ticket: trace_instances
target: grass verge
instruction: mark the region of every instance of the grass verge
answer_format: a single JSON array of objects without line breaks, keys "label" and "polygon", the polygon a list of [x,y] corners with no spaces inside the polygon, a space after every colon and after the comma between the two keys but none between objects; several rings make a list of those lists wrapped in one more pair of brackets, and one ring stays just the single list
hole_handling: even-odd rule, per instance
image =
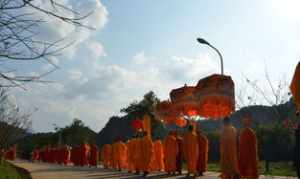
[{"label": "grass verge", "polygon": [[32,179],[30,173],[26,170],[22,168],[18,167],[15,166],[5,161],[2,161],[0,164],[0,178],[3,179]]}]

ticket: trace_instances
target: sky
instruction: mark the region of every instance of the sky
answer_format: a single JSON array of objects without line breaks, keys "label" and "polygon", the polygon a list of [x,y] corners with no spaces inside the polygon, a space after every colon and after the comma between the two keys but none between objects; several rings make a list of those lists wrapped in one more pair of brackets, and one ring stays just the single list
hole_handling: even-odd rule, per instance
[{"label": "sky", "polygon": [[[141,99],[146,92],[153,90],[160,99],[167,99],[170,90],[185,85],[195,85],[199,79],[214,73],[220,73],[220,63],[217,54],[211,49],[196,42],[196,38],[200,37],[204,38],[219,49],[223,55],[224,60],[225,74],[231,76],[235,82],[236,90],[243,89],[245,77],[254,80],[263,81],[266,67],[274,83],[282,76],[286,76],[287,81],[291,80],[294,69],[300,58],[300,19],[300,0],[228,0],[224,1],[212,0],[201,1],[197,0],[184,1],[180,0],[129,0],[125,1],[121,0],[60,0],[58,1],[83,14],[93,11],[92,15],[85,19],[86,24],[95,28],[95,30],[89,30],[68,25],[56,20],[50,20],[42,25],[39,37],[43,39],[57,39],[64,38],[68,40],[75,41],[74,45],[65,50],[61,55],[50,59],[61,68],[44,78],[54,82],[49,84],[34,84],[26,85],[27,90],[15,89],[11,92],[16,98],[17,104],[26,110],[38,109],[32,116],[32,127],[35,132],[45,132],[54,130],[53,124],[62,127],[71,123],[74,118],[78,118],[95,131],[101,131],[111,115],[120,115],[120,109],[137,100]],[[52,68],[49,64],[42,63],[25,68],[29,74],[40,74]],[[36,0],[41,5],[45,5],[45,0]],[[37,13],[36,17],[50,18]]]}]

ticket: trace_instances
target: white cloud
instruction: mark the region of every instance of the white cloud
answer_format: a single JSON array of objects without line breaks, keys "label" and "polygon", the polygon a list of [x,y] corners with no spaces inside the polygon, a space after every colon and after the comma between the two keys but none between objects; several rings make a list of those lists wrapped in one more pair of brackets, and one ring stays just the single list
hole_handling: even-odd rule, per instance
[{"label": "white cloud", "polygon": [[69,72],[69,79],[72,80],[80,80],[82,76],[82,72],[78,69],[73,69],[69,70],[68,74]]},{"label": "white cloud", "polygon": [[100,57],[106,56],[104,49],[101,43],[96,41],[91,40],[89,41],[86,43],[85,43],[87,47],[88,53],[91,53],[92,57],[92,59],[99,60]]},{"label": "white cloud", "polygon": [[89,14],[90,15],[80,21],[82,24],[88,27],[94,28],[96,30],[92,30],[82,27],[75,26],[69,23],[64,22],[61,20],[32,9],[31,7],[26,9],[29,13],[33,12],[36,19],[41,19],[46,22],[39,24],[38,30],[38,34],[39,34],[36,38],[52,42],[59,40],[64,39],[63,43],[59,44],[62,46],[66,46],[72,44],[71,46],[64,50],[64,58],[72,59],[80,45],[84,42],[88,43],[92,40],[91,36],[93,32],[101,30],[105,25],[108,21],[108,12],[105,7],[100,0],[86,0],[82,1],[74,0],[63,0],[55,1],[62,5],[75,11],[79,13],[79,15],[75,14],[70,11],[60,8],[53,9],[53,8],[49,0],[35,0],[34,3],[38,6],[52,11],[59,15],[66,16],[72,18],[76,18],[84,16]]},{"label": "white cloud", "polygon": [[[62,79],[62,82],[54,85],[46,86],[39,86],[37,85],[30,89],[30,93],[22,96],[21,100],[32,103],[41,109],[35,114],[33,123],[35,131],[46,131],[52,129],[51,123],[55,123],[61,126],[66,125],[72,121],[72,118],[77,117],[81,119],[94,130],[98,131],[103,127],[110,116],[119,114],[119,110],[135,100],[141,99],[146,92],[153,90],[161,99],[166,99],[171,89],[181,87],[186,83],[195,85],[199,79],[216,71],[217,66],[208,55],[201,55],[195,58],[177,57],[171,57],[163,60],[158,58],[146,56],[144,52],[136,54],[132,59],[128,65],[109,64],[98,66],[91,66],[89,71],[94,71],[96,75],[90,75],[82,73],[81,69],[70,69],[66,78]],[[89,63],[93,63],[92,59]],[[31,96],[38,96],[33,98]]]}]

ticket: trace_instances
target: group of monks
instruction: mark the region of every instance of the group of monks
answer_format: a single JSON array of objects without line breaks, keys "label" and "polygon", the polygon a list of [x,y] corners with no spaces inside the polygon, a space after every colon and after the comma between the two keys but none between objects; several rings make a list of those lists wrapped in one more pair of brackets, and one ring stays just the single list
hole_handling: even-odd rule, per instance
[{"label": "group of monks", "polygon": [[189,130],[181,137],[177,131],[171,131],[163,141],[157,138],[153,142],[148,132],[140,132],[125,143],[119,139],[115,143],[104,145],[101,151],[101,156],[104,167],[120,170],[128,170],[129,173],[135,172],[137,174],[143,173],[143,176],[147,176],[151,172],[160,171],[164,171],[170,174],[181,174],[184,159],[187,163],[188,175],[193,174],[202,176],[207,169],[208,153],[208,141],[205,135],[199,130],[194,132],[193,126],[189,126]]},{"label": "group of monks", "polygon": [[[138,174],[142,171],[144,176],[146,176],[151,172],[158,171],[164,171],[169,174],[181,174],[182,170],[183,161],[186,161],[187,175],[202,176],[207,169],[209,143],[207,137],[202,133],[200,128],[195,129],[193,125],[190,125],[186,133],[181,136],[175,131],[171,131],[163,141],[157,139],[153,141],[146,132],[139,133],[125,143],[119,139],[115,143],[104,145],[101,151],[102,164],[106,168],[110,168],[118,170],[128,170],[128,172]],[[251,118],[247,115],[243,120],[243,127],[240,131],[238,136],[236,129],[231,125],[230,121],[227,117],[223,120],[224,124],[220,139],[220,163],[221,173],[220,177],[224,179],[240,178],[251,179],[256,179],[259,177],[258,166],[257,138],[251,127]]]},{"label": "group of monks", "polygon": [[[178,131],[170,131],[164,140],[157,138],[152,140],[150,135],[145,131],[136,132],[136,135],[126,142],[124,142],[120,139],[116,140],[113,144],[105,144],[99,153],[97,146],[85,144],[71,148],[67,146],[57,147],[50,147],[48,146],[41,150],[36,149],[32,152],[32,161],[40,161],[67,165],[72,164],[75,166],[97,166],[99,160],[104,167],[120,171],[126,169],[129,173],[142,174],[146,177],[150,172],[163,171],[170,175],[181,174],[184,160],[186,164],[187,176],[202,176],[207,169],[209,141],[198,126],[196,129],[192,124],[185,133],[180,135]],[[243,126],[238,135],[236,130],[231,124],[229,118],[226,117],[223,121],[224,126],[220,138],[220,165],[221,173],[220,177],[224,179],[240,178],[251,179],[255,179],[259,178],[258,167],[257,139],[254,131],[250,128],[251,124],[250,116],[243,119]]]},{"label": "group of monks", "polygon": [[223,121],[224,125],[223,131],[222,131],[220,139],[220,158],[221,178],[226,179],[238,178],[247,179],[255,179],[259,178],[258,165],[257,139],[254,131],[250,128],[251,124],[251,118],[247,115],[242,121],[244,127],[240,131],[238,136],[235,128],[230,124],[230,119],[226,117]]},{"label": "group of monks", "polygon": [[35,149],[32,153],[32,161],[40,161],[48,163],[54,163],[66,165],[72,164],[75,166],[94,166],[96,167],[98,163],[98,156],[99,154],[98,147],[95,145],[81,144],[83,145],[73,147],[73,148],[66,145],[65,146],[57,147],[53,147],[47,146],[44,148],[40,150],[39,149]]}]

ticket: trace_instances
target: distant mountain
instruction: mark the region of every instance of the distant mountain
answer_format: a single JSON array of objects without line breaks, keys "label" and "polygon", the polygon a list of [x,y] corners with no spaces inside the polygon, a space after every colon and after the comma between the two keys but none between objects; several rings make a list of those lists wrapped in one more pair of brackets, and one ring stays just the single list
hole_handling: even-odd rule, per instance
[{"label": "distant mountain", "polygon": [[[247,114],[249,114],[252,118],[253,122],[252,123],[253,127],[257,126],[258,125],[266,125],[271,124],[275,121],[283,121],[287,119],[295,119],[296,117],[296,107],[293,101],[291,100],[283,104],[276,106],[265,106],[259,105],[249,106],[242,108],[239,110],[233,113],[230,117],[231,121],[236,128],[240,128],[242,125],[242,118]],[[222,125],[221,120],[202,120],[198,122],[198,124],[203,130],[208,131],[212,131],[218,129],[220,129]]]},{"label": "distant mountain", "polygon": [[[241,120],[245,114],[249,114],[252,118],[253,122],[253,127],[260,125],[267,125],[271,124],[275,121],[283,121],[287,119],[296,119],[296,107],[292,100],[291,100],[283,104],[276,106],[264,106],[260,105],[248,106],[241,109],[233,113],[230,117],[232,122],[234,126],[238,129],[242,126]],[[130,123],[133,118],[132,116],[127,116],[121,117],[115,116],[110,118],[105,127],[98,133],[97,138],[97,144],[101,146],[106,143],[112,143],[115,139],[120,138],[127,140],[132,136],[133,132]],[[200,127],[201,125],[202,130],[208,132],[216,130],[221,129],[222,125],[222,120],[202,120],[197,122]],[[171,125],[166,128],[161,125],[159,130],[155,132],[166,133],[169,127],[173,129],[177,127],[175,125]]]}]

